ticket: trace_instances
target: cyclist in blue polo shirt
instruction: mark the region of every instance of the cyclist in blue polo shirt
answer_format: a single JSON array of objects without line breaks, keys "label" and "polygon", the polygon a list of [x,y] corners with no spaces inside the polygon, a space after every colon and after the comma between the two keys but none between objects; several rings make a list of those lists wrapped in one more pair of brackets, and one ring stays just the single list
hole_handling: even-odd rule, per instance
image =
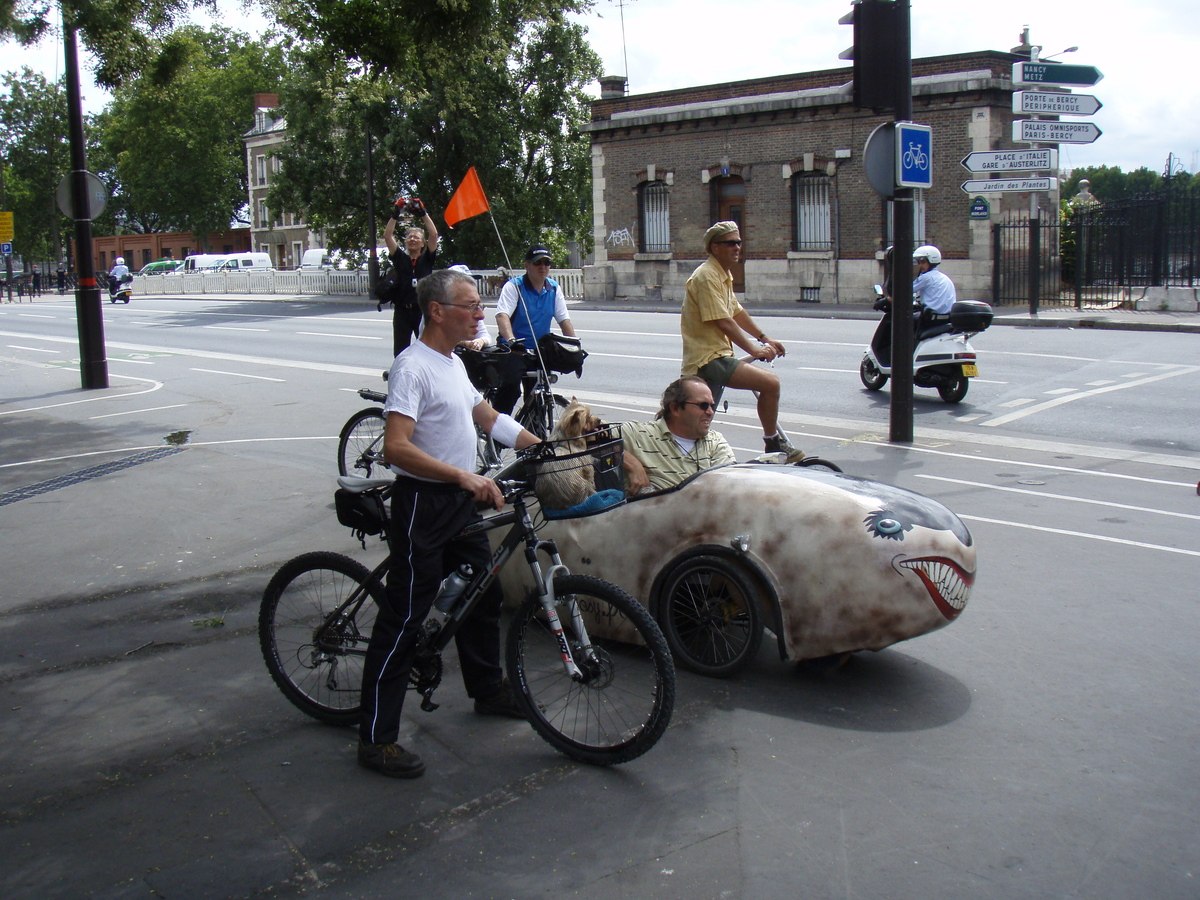
[{"label": "cyclist in blue polo shirt", "polygon": [[[527,349],[532,349],[539,338],[550,332],[552,321],[557,321],[563,334],[570,337],[576,336],[557,282],[549,276],[551,262],[550,253],[543,245],[535,244],[528,249],[525,258],[525,275],[511,279],[502,289],[498,300],[496,318],[501,344],[515,339],[523,339]],[[510,415],[520,393],[520,384],[511,384],[498,387],[493,403],[494,409]],[[534,379],[525,379],[528,388]]]}]

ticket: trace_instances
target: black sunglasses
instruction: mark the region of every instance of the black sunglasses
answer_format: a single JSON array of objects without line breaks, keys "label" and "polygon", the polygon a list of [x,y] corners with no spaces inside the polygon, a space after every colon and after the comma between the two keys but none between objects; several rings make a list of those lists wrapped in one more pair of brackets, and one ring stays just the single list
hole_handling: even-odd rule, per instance
[{"label": "black sunglasses", "polygon": [[716,241],[713,243],[728,245],[741,246],[743,242],[740,240],[722,240],[720,241]]},{"label": "black sunglasses", "polygon": [[704,401],[684,401],[682,405],[695,405],[703,411],[706,412],[713,411],[715,412],[717,408],[716,404]]}]

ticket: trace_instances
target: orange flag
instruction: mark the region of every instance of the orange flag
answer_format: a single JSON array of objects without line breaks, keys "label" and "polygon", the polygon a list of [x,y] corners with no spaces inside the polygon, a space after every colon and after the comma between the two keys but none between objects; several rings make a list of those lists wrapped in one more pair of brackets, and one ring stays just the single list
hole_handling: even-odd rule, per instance
[{"label": "orange flag", "polygon": [[452,228],[461,221],[489,211],[490,207],[483,190],[474,166],[468,169],[464,178],[456,190],[445,210],[444,217],[447,226]]}]

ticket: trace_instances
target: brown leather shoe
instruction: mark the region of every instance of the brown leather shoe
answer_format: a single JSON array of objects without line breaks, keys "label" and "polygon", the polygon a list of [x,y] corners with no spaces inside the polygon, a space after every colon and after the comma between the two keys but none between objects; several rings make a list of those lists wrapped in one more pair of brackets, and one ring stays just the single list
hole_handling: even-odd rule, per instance
[{"label": "brown leather shoe", "polygon": [[365,743],[360,738],[358,746],[358,762],[362,766],[392,777],[403,778],[417,778],[425,772],[425,764],[418,755],[403,749],[400,745],[393,743],[373,744]]}]

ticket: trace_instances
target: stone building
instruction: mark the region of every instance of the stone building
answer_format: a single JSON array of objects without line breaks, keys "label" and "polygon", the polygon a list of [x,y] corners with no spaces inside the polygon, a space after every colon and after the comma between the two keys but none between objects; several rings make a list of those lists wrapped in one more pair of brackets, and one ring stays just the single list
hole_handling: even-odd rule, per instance
[{"label": "stone building", "polygon": [[[850,101],[851,69],[841,68],[638,95],[624,95],[624,78],[605,78],[588,126],[592,146],[595,262],[584,270],[588,298],[682,301],[686,279],[704,257],[701,235],[712,222],[729,218],[740,223],[744,246],[736,286],[748,302],[793,301],[829,304],[866,301],[882,277],[882,255],[890,240],[889,204],[866,183],[863,149],[874,128],[891,118],[855,109]],[[991,299],[991,225],[1002,214],[1028,212],[1032,201],[1047,211],[1057,211],[1057,194],[994,194],[981,206],[959,188],[971,176],[959,163],[971,151],[1019,148],[1011,140],[1012,64],[1027,56],[988,51],[913,60],[913,120],[933,128],[933,187],[917,194],[915,231],[918,242],[938,245],[962,297]]]},{"label": "stone building", "polygon": [[310,231],[302,215],[269,210],[266,197],[273,177],[280,170],[280,161],[272,152],[286,141],[286,120],[275,115],[278,105],[278,95],[254,94],[255,120],[253,128],[244,135],[248,173],[251,250],[269,253],[275,267],[284,269],[299,267],[304,250],[324,246],[324,235]]}]

